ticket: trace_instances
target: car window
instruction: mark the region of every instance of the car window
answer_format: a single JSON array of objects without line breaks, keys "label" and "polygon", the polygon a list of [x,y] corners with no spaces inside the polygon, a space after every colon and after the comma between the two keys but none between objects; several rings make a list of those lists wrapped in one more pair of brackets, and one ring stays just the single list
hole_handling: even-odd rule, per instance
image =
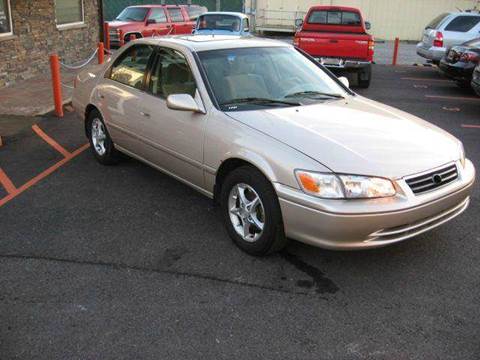
[{"label": "car window", "polygon": [[446,31],[464,32],[468,32],[480,22],[480,16],[458,16],[452,20],[445,28]]},{"label": "car window", "polygon": [[450,15],[447,13],[443,13],[432,20],[426,27],[426,29],[438,29],[440,24]]},{"label": "car window", "polygon": [[195,96],[196,86],[193,74],[187,61],[183,54],[173,49],[161,48],[158,53],[149,84],[149,91],[154,95],[162,98],[166,98],[172,94],[190,94],[191,96]]},{"label": "car window", "polygon": [[312,11],[309,17],[307,22],[311,24],[316,24],[339,25],[352,25],[357,26],[361,25],[361,21],[360,14],[355,12],[343,11]]},{"label": "car window", "polygon": [[202,65],[205,71],[215,97],[222,110],[230,111],[235,110],[251,110],[263,105],[254,105],[246,103],[232,106],[237,100],[254,98],[261,99],[272,99],[282,101],[319,101],[312,98],[312,92],[324,94],[335,94],[343,96],[347,93],[331,78],[313,62],[292,48],[282,47],[266,47],[264,48],[242,48],[202,51],[198,53]]},{"label": "car window", "polygon": [[244,20],[244,27],[243,31],[245,32],[249,32],[249,21],[246,17]]},{"label": "car window", "polygon": [[168,8],[168,11],[172,22],[183,22],[184,20],[182,13],[180,8]]},{"label": "car window", "polygon": [[199,6],[190,6],[186,8],[189,18],[190,21],[194,21],[201,15],[206,12],[207,12],[207,8]]},{"label": "car window", "polygon": [[198,28],[200,30],[210,29],[231,31],[236,32],[240,31],[241,21],[237,16],[218,14],[208,14],[200,16]]},{"label": "car window", "polygon": [[152,8],[151,12],[149,16],[149,20],[155,20],[156,23],[162,23],[167,22],[167,20],[165,12],[163,8]]},{"label": "car window", "polygon": [[153,51],[153,47],[148,45],[133,45],[126,50],[115,62],[112,67],[110,74],[110,79],[138,89],[143,89],[143,81],[149,59]]},{"label": "car window", "polygon": [[117,17],[116,20],[123,21],[127,21],[140,22],[144,21],[146,16],[149,9],[144,7],[127,7],[129,8],[125,8]]}]

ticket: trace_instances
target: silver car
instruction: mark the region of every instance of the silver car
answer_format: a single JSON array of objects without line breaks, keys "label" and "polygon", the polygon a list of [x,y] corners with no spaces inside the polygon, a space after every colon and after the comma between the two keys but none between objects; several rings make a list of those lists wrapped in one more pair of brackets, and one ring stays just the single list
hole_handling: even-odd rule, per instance
[{"label": "silver car", "polygon": [[461,142],[435,126],[404,112],[362,97],[350,91],[347,79],[338,79],[311,58],[285,43],[272,40],[199,35],[143,39],[130,43],[104,65],[77,75],[73,105],[85,120],[86,131],[94,155],[101,164],[117,163],[119,152],[132,156],[181,181],[217,201],[220,205],[227,231],[236,244],[250,254],[261,255],[283,248],[287,238],[330,249],[360,249],[384,246],[412,237],[443,224],[467,209],[475,173],[473,165],[465,156]]},{"label": "silver car", "polygon": [[477,12],[458,12],[454,13],[445,13],[438,16],[427,25],[423,33],[422,41],[417,44],[417,54],[431,61],[437,65],[446,54],[448,50],[453,46],[459,45],[479,36],[480,30],[480,14]]}]

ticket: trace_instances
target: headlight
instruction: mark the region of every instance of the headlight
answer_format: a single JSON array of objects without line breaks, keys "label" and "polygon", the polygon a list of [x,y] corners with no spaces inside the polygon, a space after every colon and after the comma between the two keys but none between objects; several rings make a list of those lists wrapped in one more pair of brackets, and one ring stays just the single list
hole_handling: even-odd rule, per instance
[{"label": "headlight", "polygon": [[308,194],[324,198],[343,198],[344,196],[340,179],[336,176],[332,174],[328,174],[300,171],[296,171],[296,176],[299,183],[303,190]]},{"label": "headlight", "polygon": [[318,173],[298,170],[295,172],[298,182],[305,193],[322,198],[338,199],[347,198],[355,199],[356,198],[375,198],[392,196],[396,194],[395,188],[390,180],[382,178],[351,175],[341,175]]},{"label": "headlight", "polygon": [[390,180],[382,178],[348,175],[339,175],[344,185],[346,197],[349,198],[375,198],[392,196],[396,194],[395,188]]},{"label": "headlight", "polygon": [[459,147],[460,157],[460,161],[463,168],[465,168],[465,152],[464,147],[462,143],[460,143]]}]

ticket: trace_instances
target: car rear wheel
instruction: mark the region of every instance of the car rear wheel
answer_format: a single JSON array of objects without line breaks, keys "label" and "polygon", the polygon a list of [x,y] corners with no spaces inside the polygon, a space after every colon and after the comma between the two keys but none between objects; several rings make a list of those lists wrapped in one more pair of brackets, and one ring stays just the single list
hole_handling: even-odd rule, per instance
[{"label": "car rear wheel", "polygon": [[229,173],[223,182],[220,199],[224,222],[228,233],[236,245],[251,255],[260,256],[281,250],[286,244],[287,240],[284,233],[282,218],[277,196],[271,184],[260,171],[251,166],[242,166]]},{"label": "car rear wheel", "polygon": [[116,164],[119,159],[119,153],[115,148],[102,118],[102,117],[98,111],[94,110],[89,115],[87,119],[87,132],[92,151],[96,159],[102,164],[107,165]]}]

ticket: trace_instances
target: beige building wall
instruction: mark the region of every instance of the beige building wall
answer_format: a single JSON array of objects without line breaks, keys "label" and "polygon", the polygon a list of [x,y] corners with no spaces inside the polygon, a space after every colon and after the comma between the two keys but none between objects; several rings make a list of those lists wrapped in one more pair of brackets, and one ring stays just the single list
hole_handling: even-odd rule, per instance
[{"label": "beige building wall", "polygon": [[459,9],[471,9],[477,6],[480,10],[480,1],[476,0],[247,0],[245,5],[248,9],[249,2],[254,1],[251,5],[255,8],[256,1],[256,26],[265,27],[292,28],[295,17],[302,16],[312,5],[336,5],[351,6],[360,8],[366,19],[372,23],[371,33],[378,39],[393,40],[396,36],[403,40],[419,40],[424,28],[433,18],[442,13]]}]

